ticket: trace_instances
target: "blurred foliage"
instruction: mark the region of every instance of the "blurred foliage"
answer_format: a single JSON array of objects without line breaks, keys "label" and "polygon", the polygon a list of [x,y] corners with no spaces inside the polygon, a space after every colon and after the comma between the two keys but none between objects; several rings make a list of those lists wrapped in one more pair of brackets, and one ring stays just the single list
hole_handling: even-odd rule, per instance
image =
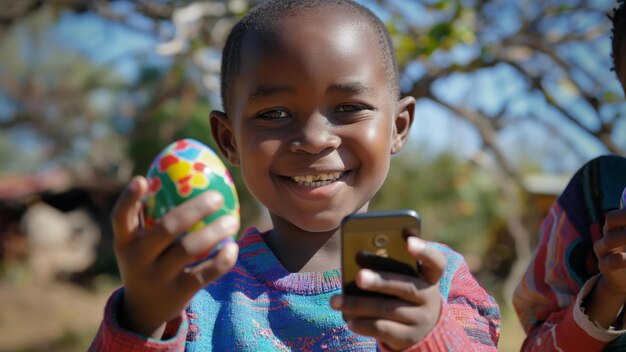
[{"label": "blurred foliage", "polygon": [[[502,194],[500,187],[491,173],[470,160],[461,159],[456,153],[448,152],[434,154],[428,153],[428,146],[423,146],[420,151],[406,150],[392,160],[389,174],[381,190],[372,201],[370,209],[415,209],[420,215],[422,226],[422,235],[425,239],[443,243],[463,254],[471,270],[482,284],[501,302],[506,303],[506,282],[516,257],[514,240],[509,236],[507,224],[510,205]],[[533,208],[528,214],[524,213],[525,224],[531,228],[536,229],[541,218],[532,217],[536,212]],[[524,164],[524,170],[535,170],[538,163],[526,160]],[[532,202],[528,194],[519,200],[530,206]],[[534,237],[530,240],[536,242]]]},{"label": "blurred foliage", "polygon": [[[497,186],[493,183],[489,174],[467,161],[462,160],[452,153],[444,153],[435,157],[407,152],[393,159],[390,173],[382,189],[372,202],[371,208],[380,209],[407,208],[417,210],[422,219],[422,231],[424,238],[442,242],[474,259],[471,264],[481,266],[481,260],[476,259],[485,256],[490,244],[493,240],[493,235],[505,227],[504,205]],[[476,271],[480,271],[480,267],[472,267]]]},{"label": "blurred foliage", "polygon": [[[14,24],[2,37],[0,44],[0,57],[2,77],[0,81],[0,124],[3,136],[0,148],[0,169],[27,172],[34,172],[50,166],[51,161],[64,166],[103,167],[106,158],[110,162],[120,160],[123,156],[117,145],[120,137],[111,127],[111,110],[98,104],[98,98],[104,94],[116,95],[123,86],[122,76],[110,69],[96,66],[85,56],[71,50],[68,43],[62,43],[52,34],[57,18],[51,9],[43,9]],[[93,145],[106,145],[107,153],[91,153]],[[33,149],[26,146],[38,146]],[[24,148],[15,150],[16,146]]]}]

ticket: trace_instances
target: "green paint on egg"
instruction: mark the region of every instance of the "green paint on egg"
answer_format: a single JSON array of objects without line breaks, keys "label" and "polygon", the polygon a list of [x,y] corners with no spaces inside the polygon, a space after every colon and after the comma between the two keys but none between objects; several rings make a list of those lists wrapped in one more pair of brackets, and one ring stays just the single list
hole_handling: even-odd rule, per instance
[{"label": "green paint on egg", "polygon": [[[223,215],[230,214],[239,220],[240,210],[236,189],[233,181],[227,169],[214,151],[199,141],[192,139],[181,139],[167,146],[153,161],[146,175],[149,183],[149,192],[143,201],[144,223],[147,229],[152,228],[168,211],[186,201],[208,190],[220,191],[224,199],[224,203],[221,209],[190,228],[191,231],[198,229]],[[197,258],[197,262],[210,257],[227,242],[222,241],[213,252],[204,254]],[[236,232],[228,240],[229,241],[235,240]]]}]

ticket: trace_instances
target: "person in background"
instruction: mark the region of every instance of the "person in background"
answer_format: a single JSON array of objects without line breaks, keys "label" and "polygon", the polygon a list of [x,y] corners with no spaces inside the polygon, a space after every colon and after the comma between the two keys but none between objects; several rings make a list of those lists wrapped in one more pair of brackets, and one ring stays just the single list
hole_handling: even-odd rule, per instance
[{"label": "person in background", "polygon": [[[589,161],[578,170],[552,207],[540,228],[540,242],[526,271],[514,294],[513,303],[527,336],[522,347],[522,351],[626,351],[626,320],[623,315],[626,302],[626,209],[619,209],[620,197],[626,186],[626,158],[615,155],[604,155]],[[626,96],[626,44],[623,39],[626,32],[626,11],[624,2],[620,1],[612,17],[612,56],[614,69]]]}]

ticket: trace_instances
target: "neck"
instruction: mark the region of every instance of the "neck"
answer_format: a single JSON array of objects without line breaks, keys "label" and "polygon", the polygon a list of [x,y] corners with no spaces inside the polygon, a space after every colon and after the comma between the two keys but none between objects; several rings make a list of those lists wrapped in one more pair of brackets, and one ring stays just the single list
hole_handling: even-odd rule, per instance
[{"label": "neck", "polygon": [[273,230],[269,233],[266,239],[267,243],[281,263],[289,272],[321,272],[336,269],[340,267],[340,233],[339,229],[326,232],[307,232],[287,222],[272,215]]}]

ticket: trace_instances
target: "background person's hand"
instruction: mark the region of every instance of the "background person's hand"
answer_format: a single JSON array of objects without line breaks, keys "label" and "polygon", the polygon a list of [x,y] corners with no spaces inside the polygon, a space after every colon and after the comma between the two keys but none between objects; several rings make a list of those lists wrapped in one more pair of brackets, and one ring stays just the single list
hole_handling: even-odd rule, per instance
[{"label": "background person's hand", "polygon": [[598,267],[603,276],[602,279],[607,287],[614,292],[626,296],[626,209],[619,209],[607,213],[603,230],[604,234],[602,238],[594,243],[594,250],[598,260]]},{"label": "background person's hand", "polygon": [[176,317],[184,310],[195,293],[210,282],[229,271],[235,263],[238,253],[238,246],[234,243],[228,243],[211,259],[190,268],[188,265],[194,262],[196,257],[214,248],[221,240],[238,231],[240,223],[233,216],[223,216],[202,228],[177,239],[193,225],[205,217],[219,210],[224,200],[218,192],[208,191],[178,206],[170,211],[150,230],[143,230],[140,225],[139,214],[141,210],[141,199],[146,195],[148,187],[147,180],[137,175],[129,184],[118,200],[112,213],[112,222],[115,239],[115,253],[124,287],[123,307],[121,313],[121,324],[127,329],[142,335],[157,338],[162,337],[166,322]]},{"label": "background person's hand", "polygon": [[598,260],[598,268],[601,274],[600,278],[590,295],[582,300],[585,307],[585,312],[591,320],[596,322],[607,329],[617,322],[626,302],[626,208],[607,213],[602,237],[594,243],[594,251]]}]

